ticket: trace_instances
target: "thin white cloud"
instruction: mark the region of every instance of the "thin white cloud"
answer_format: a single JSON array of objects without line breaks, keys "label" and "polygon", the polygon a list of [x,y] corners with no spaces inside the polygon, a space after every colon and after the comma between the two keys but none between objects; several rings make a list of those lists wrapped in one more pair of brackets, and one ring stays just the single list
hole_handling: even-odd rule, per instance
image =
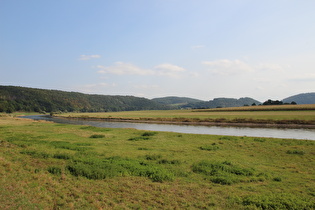
[{"label": "thin white cloud", "polygon": [[248,64],[242,61],[237,59],[236,60],[220,59],[222,60],[209,61],[205,61],[201,63],[205,65],[206,65],[212,73],[225,76],[228,75],[234,75],[239,74],[245,72],[249,72],[253,71],[253,67],[252,67]]},{"label": "thin white cloud", "polygon": [[98,65],[97,68],[101,69],[97,72],[103,74],[107,74],[126,75],[153,75],[154,73],[155,72],[149,69],[143,69],[132,64],[128,63],[120,62],[116,62],[114,65],[106,67],[107,66]]},{"label": "thin white cloud", "polygon": [[120,62],[116,62],[114,65],[106,67],[101,65],[97,66],[98,70],[99,69],[98,73],[102,74],[106,74],[127,75],[138,75],[142,76],[151,75],[161,76],[172,77],[179,77],[180,73],[184,71],[185,71],[185,69],[181,67],[171,64],[166,63],[155,66],[153,69],[144,69],[132,64],[128,63]]},{"label": "thin white cloud", "polygon": [[155,71],[156,69],[156,74],[158,75],[170,77],[179,77],[181,72],[183,72],[186,70],[183,68],[172,64],[164,63],[166,64],[161,64],[154,67]]},{"label": "thin white cloud", "polygon": [[97,59],[101,57],[100,55],[81,55],[79,59],[80,60],[84,60]]},{"label": "thin white cloud", "polygon": [[[248,63],[238,59],[234,60],[224,59],[220,59],[222,60],[209,61],[205,61],[201,63],[205,65],[206,65],[211,73],[223,76],[228,76],[233,75],[231,76],[239,75],[244,73],[257,72],[255,73],[262,72],[279,72],[279,73],[283,72],[285,68],[281,65],[272,63],[261,63],[257,65],[252,65]],[[287,66],[288,69],[291,66]]]}]

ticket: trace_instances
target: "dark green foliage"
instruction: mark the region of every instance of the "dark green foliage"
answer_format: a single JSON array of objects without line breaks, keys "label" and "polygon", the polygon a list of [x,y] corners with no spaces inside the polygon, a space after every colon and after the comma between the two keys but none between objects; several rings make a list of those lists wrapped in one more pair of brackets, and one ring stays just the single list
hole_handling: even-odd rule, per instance
[{"label": "dark green foliage", "polygon": [[163,105],[145,98],[130,96],[117,96],[95,95],[91,95],[74,92],[69,92],[61,91],[30,88],[10,86],[0,86],[0,108],[1,112],[6,112],[10,113],[16,111],[24,111],[47,112],[51,113],[60,111],[65,112],[71,112],[75,111],[86,112],[96,112],[119,111],[144,110],[157,110],[170,109],[165,105]]},{"label": "dark green foliage", "polygon": [[53,166],[51,167],[50,167],[46,170],[50,173],[56,175],[61,175],[62,171],[60,167]]},{"label": "dark green foliage", "polygon": [[213,151],[220,149],[219,146],[213,145],[205,145],[207,146],[203,146],[199,147],[200,150]]},{"label": "dark green foliage", "polygon": [[306,154],[305,153],[304,151],[296,150],[289,150],[285,153],[289,154],[302,155]]},{"label": "dark green foliage", "polygon": [[165,164],[180,165],[181,163],[181,161],[177,160],[172,160],[162,159],[158,161],[158,164]]},{"label": "dark green foliage", "polygon": [[141,135],[144,136],[153,136],[157,134],[157,132],[152,132],[149,131],[145,132]]},{"label": "dark green foliage", "polygon": [[274,101],[270,99],[266,101],[262,104],[265,105],[283,105],[283,102],[278,100]]},{"label": "dark green foliage", "polygon": [[130,141],[136,141],[149,140],[150,138],[151,137],[144,136],[140,136],[138,137],[134,137],[127,139]]},{"label": "dark green foliage", "polygon": [[98,134],[94,134],[89,137],[91,138],[104,138],[106,136],[104,135]]},{"label": "dark green foliage", "polygon": [[89,179],[103,179],[112,177],[123,176],[141,176],[150,178],[153,181],[159,182],[168,181],[172,181],[174,178],[174,174],[162,168],[155,165],[146,163],[136,160],[129,159],[125,159],[118,157],[113,157],[104,159],[94,158],[83,159],[74,161],[67,166],[67,168],[72,175],[77,176],[81,176],[85,177]]},{"label": "dark green foliage", "polygon": [[248,177],[252,177],[254,176],[254,172],[255,170],[251,168],[243,168],[239,166],[235,165],[230,162],[226,161],[222,162],[200,161],[202,162],[197,163],[192,166],[192,170],[193,172],[205,175],[209,180],[215,183],[225,185],[229,185],[243,181],[249,181],[247,182],[256,181],[260,180],[245,178]]},{"label": "dark green foliage", "polygon": [[146,148],[140,147],[142,148],[138,148],[138,150],[148,150],[150,149]]},{"label": "dark green foliage", "polygon": [[62,159],[67,160],[72,158],[72,155],[71,155],[67,153],[56,153],[58,154],[54,154],[53,157],[54,158],[58,159]]},{"label": "dark green foliage", "polygon": [[149,140],[150,138],[151,137],[157,134],[157,132],[146,131],[148,132],[144,132],[141,136],[129,138],[128,140],[131,141],[136,141]]},{"label": "dark green foliage", "polygon": [[281,182],[282,180],[282,178],[280,177],[276,177],[272,179],[274,180],[272,181]]}]

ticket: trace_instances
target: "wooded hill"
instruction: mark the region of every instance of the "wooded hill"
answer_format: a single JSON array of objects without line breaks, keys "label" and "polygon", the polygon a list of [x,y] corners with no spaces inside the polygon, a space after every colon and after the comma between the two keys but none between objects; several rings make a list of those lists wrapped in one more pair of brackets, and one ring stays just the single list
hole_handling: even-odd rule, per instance
[{"label": "wooded hill", "polygon": [[163,104],[173,106],[171,107],[184,108],[200,109],[205,108],[217,108],[234,107],[238,107],[246,105],[250,106],[254,104],[258,105],[262,103],[254,99],[250,98],[247,97],[238,99],[230,98],[216,98],[212,100],[206,101],[197,100],[197,99],[178,97],[164,97],[166,98],[161,98],[151,99],[153,100]]},{"label": "wooded hill", "polygon": [[11,86],[0,86],[0,112],[6,112],[10,113],[16,111],[54,112],[62,111],[63,112],[71,112],[75,111],[82,112],[97,112],[120,111],[143,110],[158,110],[169,109],[168,106],[143,98],[131,96],[120,96],[98,95],[92,95],[75,92],[70,92],[54,90],[50,90],[31,88]]},{"label": "wooded hill", "polygon": [[184,106],[188,104],[192,104],[201,102],[205,102],[204,101],[196,99],[186,97],[182,97],[170,96],[169,97],[155,98],[151,100],[165,105],[169,105],[173,107],[180,107]]},{"label": "wooded hill", "polygon": [[283,102],[288,103],[292,102],[293,101],[297,103],[298,104],[315,104],[315,93],[304,93],[296,95],[283,99]]}]

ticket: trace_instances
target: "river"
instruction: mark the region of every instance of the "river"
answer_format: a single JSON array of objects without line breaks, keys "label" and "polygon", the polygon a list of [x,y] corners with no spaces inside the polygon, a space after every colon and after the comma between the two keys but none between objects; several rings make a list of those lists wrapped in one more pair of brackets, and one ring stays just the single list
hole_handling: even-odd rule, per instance
[{"label": "river", "polygon": [[141,130],[161,131],[176,132],[180,133],[203,134],[219,135],[238,136],[265,137],[280,138],[310,140],[315,140],[315,129],[307,129],[265,128],[238,127],[207,126],[183,125],[158,124],[144,123],[117,122],[100,121],[84,120],[64,119],[52,117],[45,115],[33,115],[31,116],[25,116],[21,117],[30,119],[52,121],[58,123],[68,124],[87,125],[98,127],[115,128],[133,128]]}]

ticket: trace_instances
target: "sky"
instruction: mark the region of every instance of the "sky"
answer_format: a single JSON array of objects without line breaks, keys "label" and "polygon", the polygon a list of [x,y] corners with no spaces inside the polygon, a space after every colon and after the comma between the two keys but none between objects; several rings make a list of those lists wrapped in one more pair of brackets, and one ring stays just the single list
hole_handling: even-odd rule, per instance
[{"label": "sky", "polygon": [[153,98],[170,96],[189,97],[204,100],[210,100],[220,97],[236,98],[251,97],[262,102],[269,99],[278,100],[301,93],[315,92],[315,0],[132,0],[0,0],[0,85],[8,85],[79,92],[92,94],[113,95],[130,95],[152,99]]}]

